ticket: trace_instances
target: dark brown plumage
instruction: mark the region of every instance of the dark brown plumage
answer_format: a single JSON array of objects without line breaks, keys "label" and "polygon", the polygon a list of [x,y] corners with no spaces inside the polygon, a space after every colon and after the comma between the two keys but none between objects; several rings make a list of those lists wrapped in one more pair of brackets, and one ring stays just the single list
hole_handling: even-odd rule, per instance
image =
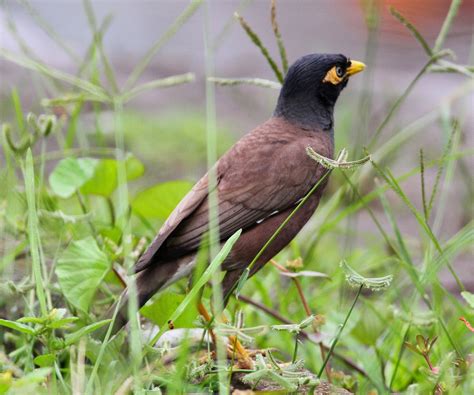
[{"label": "dark brown plumage", "polygon": [[[333,157],[333,109],[340,92],[346,85],[349,76],[363,69],[363,64],[351,61],[343,55],[325,55],[313,54],[299,59],[289,70],[284,82],[274,114],[269,120],[243,137],[216,163],[219,229],[222,242],[242,228],[242,234],[222,266],[226,273],[223,283],[223,291],[226,295],[262,247],[291,212],[295,206],[320,179],[326,170],[307,156],[305,148],[310,147],[325,157]],[[208,228],[208,179],[206,174],[183,199],[169,217],[149,247],[136,263],[138,299],[140,307],[158,291],[192,272],[195,255]],[[253,267],[251,276],[293,239],[309,219],[317,207],[324,187],[325,181],[300,209],[266,250]],[[120,314],[117,324],[121,325],[126,322],[125,314]]]}]

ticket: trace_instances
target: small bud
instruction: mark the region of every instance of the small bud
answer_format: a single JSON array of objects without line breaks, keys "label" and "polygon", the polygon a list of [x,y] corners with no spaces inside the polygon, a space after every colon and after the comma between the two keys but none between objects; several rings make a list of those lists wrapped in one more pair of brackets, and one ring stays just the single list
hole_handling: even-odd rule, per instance
[{"label": "small bud", "polygon": [[303,267],[303,259],[300,257],[297,258],[292,260],[287,260],[285,264],[285,267],[291,270],[295,270],[302,269]]},{"label": "small bud", "polygon": [[168,324],[168,328],[171,330],[175,329],[175,328],[174,324],[172,320],[170,320],[166,323]]}]

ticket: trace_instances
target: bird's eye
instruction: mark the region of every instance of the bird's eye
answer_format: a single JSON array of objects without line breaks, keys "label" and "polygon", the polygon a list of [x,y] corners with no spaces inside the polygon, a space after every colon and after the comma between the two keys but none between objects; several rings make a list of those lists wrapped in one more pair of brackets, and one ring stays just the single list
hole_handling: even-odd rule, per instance
[{"label": "bird's eye", "polygon": [[330,84],[336,85],[343,81],[346,74],[345,69],[341,66],[333,66],[327,73],[322,81],[326,83],[332,83]]}]

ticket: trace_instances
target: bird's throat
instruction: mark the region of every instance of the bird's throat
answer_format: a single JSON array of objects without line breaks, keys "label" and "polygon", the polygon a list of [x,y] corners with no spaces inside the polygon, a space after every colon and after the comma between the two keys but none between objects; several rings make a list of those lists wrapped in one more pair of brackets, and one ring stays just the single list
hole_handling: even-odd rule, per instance
[{"label": "bird's throat", "polygon": [[334,111],[334,104],[327,102],[324,98],[312,97],[304,97],[287,99],[284,97],[280,96],[275,110],[273,116],[282,117],[288,121],[302,127],[317,130],[323,130],[332,133],[334,125],[334,119],[333,115]]}]

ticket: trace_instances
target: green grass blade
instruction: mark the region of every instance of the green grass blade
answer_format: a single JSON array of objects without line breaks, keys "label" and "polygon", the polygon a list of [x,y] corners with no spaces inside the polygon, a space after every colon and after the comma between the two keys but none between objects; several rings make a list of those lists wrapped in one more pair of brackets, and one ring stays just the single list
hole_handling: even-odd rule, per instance
[{"label": "green grass blade", "polygon": [[141,94],[157,88],[164,88],[192,82],[196,79],[193,73],[186,73],[184,74],[176,75],[160,79],[157,79],[137,86],[122,94],[120,99],[125,103],[131,100],[137,96]]},{"label": "green grass blade", "polygon": [[442,47],[453,22],[454,19],[458,12],[460,6],[462,2],[461,0],[452,0],[448,13],[444,21],[434,45],[433,50],[435,53],[441,50]]},{"label": "green grass blade", "polygon": [[28,69],[33,70],[50,77],[70,84],[92,95],[97,97],[98,100],[105,101],[109,101],[109,98],[106,92],[100,87],[90,82],[53,68],[42,63],[33,60],[21,55],[16,54],[4,48],[0,48],[0,56],[11,62]]},{"label": "green grass blade", "polygon": [[[375,162],[371,161],[377,171],[382,177],[398,195],[409,209],[415,217],[422,228],[428,237],[430,238],[438,252],[443,256],[443,251],[439,242],[429,226],[423,217],[414,206],[408,198],[398,183],[398,182],[388,169],[384,172]],[[449,261],[446,260],[446,265],[453,276],[461,291],[465,291],[465,287],[456,273],[453,268]]]},{"label": "green grass blade", "polygon": [[340,326],[338,331],[333,341],[322,365],[318,373],[317,377],[320,379],[328,362],[340,337],[344,328],[346,325],[350,317],[359,297],[364,286],[362,285],[361,285],[358,290],[358,291],[348,312],[342,325],[343,326]]},{"label": "green grass blade", "polygon": [[42,268],[43,264],[40,258],[40,244],[39,227],[36,206],[34,169],[31,149],[28,149],[23,171],[25,182],[25,186],[28,208],[28,233],[32,262],[33,276],[36,286],[36,290],[42,316],[46,316],[48,312],[44,282],[42,274],[43,269]]},{"label": "green grass blade", "polygon": [[16,88],[13,88],[11,94],[13,104],[15,112],[18,129],[20,131],[21,135],[24,135],[25,129],[25,124],[23,115],[24,113],[22,109],[21,100],[19,96],[18,92]]},{"label": "green grass blade", "polygon": [[[181,315],[187,307],[197,296],[200,290],[211,278],[214,273],[219,269],[221,264],[230,252],[233,246],[240,236],[242,230],[239,230],[229,238],[211,263],[206,269],[202,275],[187,295],[167,321],[176,321]],[[154,345],[165,331],[166,327],[161,327],[160,330],[149,343],[150,347]]]},{"label": "green grass blade", "polygon": [[104,69],[105,74],[109,83],[114,94],[118,93],[119,90],[114,71],[110,63],[103,47],[102,38],[103,37],[102,28],[97,26],[96,18],[95,16],[93,7],[90,0],[83,0],[83,4],[84,8],[93,37],[95,47],[98,49]]}]

